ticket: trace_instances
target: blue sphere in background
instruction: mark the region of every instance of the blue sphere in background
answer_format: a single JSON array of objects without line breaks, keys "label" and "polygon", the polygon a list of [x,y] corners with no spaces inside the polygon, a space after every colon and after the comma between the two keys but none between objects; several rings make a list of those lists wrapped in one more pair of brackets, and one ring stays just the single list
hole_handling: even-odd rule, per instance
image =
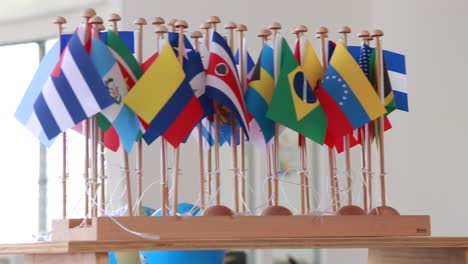
[{"label": "blue sphere in background", "polygon": [[[224,260],[224,256],[225,252],[222,250],[191,250],[187,251],[140,251],[140,258],[142,264],[188,264],[186,263],[195,264],[222,264]],[[186,203],[178,204],[177,210],[178,214],[183,215],[188,214],[194,216],[199,214],[200,210],[199,208],[195,207],[191,204]],[[161,216],[161,209],[158,209],[152,216]]]},{"label": "blue sphere in background", "polygon": [[[119,258],[117,257],[115,252],[109,252],[108,255],[110,264],[123,264],[118,262]],[[125,206],[118,209],[111,214],[114,216],[123,216],[127,215],[127,206]],[[143,211],[143,216],[151,216],[156,210],[150,207],[145,206],[144,205],[142,209]]]}]

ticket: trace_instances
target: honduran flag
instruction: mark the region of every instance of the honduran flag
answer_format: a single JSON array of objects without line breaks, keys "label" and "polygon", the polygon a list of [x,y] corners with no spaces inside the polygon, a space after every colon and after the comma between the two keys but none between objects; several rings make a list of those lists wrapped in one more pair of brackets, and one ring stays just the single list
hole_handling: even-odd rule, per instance
[{"label": "honduran flag", "polygon": [[395,103],[397,109],[405,111],[409,111],[408,100],[408,94],[406,73],[406,69],[405,56],[401,54],[385,50],[383,53],[392,89],[393,89]]},{"label": "honduran flag", "polygon": [[233,56],[224,38],[218,32],[213,32],[212,36],[210,53],[208,67],[206,71],[207,76],[206,87],[208,95],[211,98],[227,108],[235,117],[242,127],[247,138],[248,138],[247,113],[238,75]]},{"label": "honduran flag", "polygon": [[55,137],[62,132],[72,127],[99,112],[103,109],[109,106],[114,102],[100,76],[94,67],[88,55],[77,34],[74,34],[70,40],[62,55],[58,64],[51,76],[46,81],[45,85],[34,104],[34,110],[41,125],[47,137],[51,139]]}]

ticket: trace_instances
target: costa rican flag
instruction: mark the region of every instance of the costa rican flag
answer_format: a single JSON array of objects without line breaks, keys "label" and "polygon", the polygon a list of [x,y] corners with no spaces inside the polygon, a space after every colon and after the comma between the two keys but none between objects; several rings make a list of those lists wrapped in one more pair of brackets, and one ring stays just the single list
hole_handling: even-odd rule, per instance
[{"label": "costa rican flag", "polygon": [[[211,47],[208,65],[206,72],[207,76],[206,83],[206,91],[209,97],[215,100],[223,106],[216,110],[218,115],[221,115],[219,120],[226,122],[230,121],[228,115],[233,114],[244,131],[244,132],[248,139],[247,118],[247,113],[238,75],[233,56],[224,38],[218,32],[213,32],[211,43]],[[224,106],[228,109],[223,109]]]},{"label": "costa rican flag", "polygon": [[110,94],[93,65],[76,32],[70,40],[63,53],[57,66],[54,71],[48,79],[34,104],[34,111],[48,139],[52,139],[62,132],[72,127],[99,112],[113,103],[113,99]]}]

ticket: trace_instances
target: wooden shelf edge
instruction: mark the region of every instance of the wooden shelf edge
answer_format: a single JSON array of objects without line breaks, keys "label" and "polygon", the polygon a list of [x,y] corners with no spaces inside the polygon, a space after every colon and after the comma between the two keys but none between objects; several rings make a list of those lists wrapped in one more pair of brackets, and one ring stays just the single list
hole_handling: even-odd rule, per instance
[{"label": "wooden shelf edge", "polygon": [[261,238],[237,240],[229,239],[188,239],[133,241],[79,241],[57,242],[49,242],[18,244],[10,244],[0,245],[0,254],[36,254],[69,253],[87,253],[117,251],[160,250],[192,250],[215,249],[262,249],[285,248],[314,248],[318,249],[331,248],[468,248],[468,237],[379,237],[375,238],[367,237],[340,238],[331,238]]}]

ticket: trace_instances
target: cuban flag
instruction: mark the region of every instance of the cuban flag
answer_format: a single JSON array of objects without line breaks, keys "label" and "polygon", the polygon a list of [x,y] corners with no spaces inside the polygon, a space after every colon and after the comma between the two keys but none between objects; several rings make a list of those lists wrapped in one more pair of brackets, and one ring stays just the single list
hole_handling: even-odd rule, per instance
[{"label": "cuban flag", "polygon": [[208,65],[206,72],[207,76],[206,85],[206,90],[209,97],[221,104],[220,109],[217,109],[221,121],[225,121],[229,120],[226,116],[232,113],[240,124],[247,138],[248,138],[247,119],[247,113],[238,75],[233,56],[224,38],[218,32],[213,32],[212,36],[211,47]]},{"label": "cuban flag", "polygon": [[52,139],[62,132],[73,127],[77,124],[99,112],[103,109],[111,105],[114,101],[93,65],[88,55],[77,34],[74,34],[62,54],[58,64],[53,72],[46,82],[41,92],[38,96],[34,104],[34,111],[48,139]]}]

